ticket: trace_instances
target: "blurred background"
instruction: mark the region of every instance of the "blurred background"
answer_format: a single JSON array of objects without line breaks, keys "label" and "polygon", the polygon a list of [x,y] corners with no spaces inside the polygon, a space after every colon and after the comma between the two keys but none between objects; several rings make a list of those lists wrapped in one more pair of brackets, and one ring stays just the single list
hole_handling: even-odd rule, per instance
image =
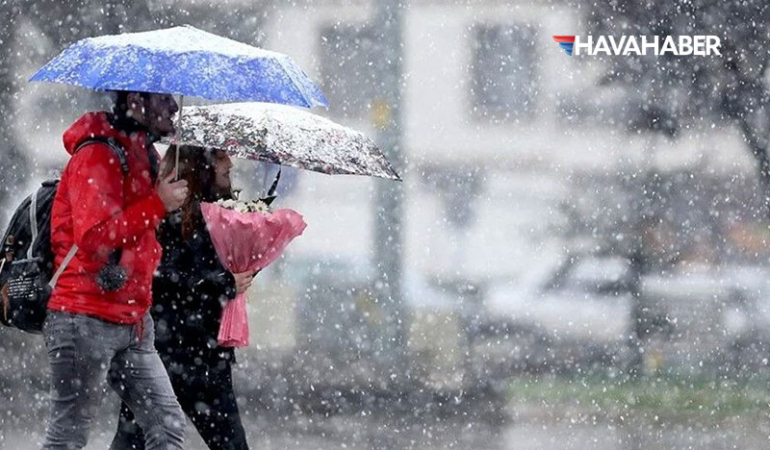
[{"label": "blurred background", "polygon": [[[237,351],[236,388],[253,448],[458,449],[765,449],[770,438],[770,279],[767,272],[770,253],[770,119],[768,80],[770,8],[760,0],[653,0],[638,2],[453,0],[135,1],[6,0],[0,6],[5,20],[0,28],[0,223],[4,226],[18,201],[67,164],[60,134],[84,111],[109,107],[109,95],[60,85],[27,84],[31,74],[70,43],[88,36],[155,29],[184,23],[247,43],[290,54],[323,89],[332,107],[314,111],[373,136],[405,180],[401,183],[283,169],[278,203],[301,212],[309,226],[280,260],[259,275],[250,295],[251,347]],[[0,332],[0,448],[33,450],[41,445],[48,402],[46,356],[41,338],[2,328]],[[719,35],[722,57],[662,57],[567,56],[552,35]],[[235,182],[251,198],[264,193],[278,167],[238,161]],[[89,448],[107,448],[118,412],[117,397],[109,391]],[[190,449],[203,449],[203,443],[190,427]]]}]

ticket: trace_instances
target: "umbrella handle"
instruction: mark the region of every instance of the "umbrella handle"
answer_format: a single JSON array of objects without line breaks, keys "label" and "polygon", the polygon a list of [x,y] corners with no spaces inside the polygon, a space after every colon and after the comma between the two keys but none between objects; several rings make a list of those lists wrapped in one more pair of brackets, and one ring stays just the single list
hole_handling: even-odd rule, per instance
[{"label": "umbrella handle", "polygon": [[180,152],[179,137],[181,128],[183,112],[184,99],[184,95],[180,95],[179,110],[177,122],[176,131],[174,138],[174,143],[176,147],[175,154],[175,166],[176,174],[175,181],[178,181],[180,176],[179,171],[179,158]]},{"label": "umbrella handle", "polygon": [[281,166],[279,166],[279,169],[277,173],[276,177],[269,190],[267,194],[268,197],[274,195],[281,175]]},{"label": "umbrella handle", "polygon": [[281,167],[279,164],[279,169],[275,179],[265,197],[259,200],[264,201],[268,206],[273,204],[271,203],[278,197],[275,193],[281,174]]}]

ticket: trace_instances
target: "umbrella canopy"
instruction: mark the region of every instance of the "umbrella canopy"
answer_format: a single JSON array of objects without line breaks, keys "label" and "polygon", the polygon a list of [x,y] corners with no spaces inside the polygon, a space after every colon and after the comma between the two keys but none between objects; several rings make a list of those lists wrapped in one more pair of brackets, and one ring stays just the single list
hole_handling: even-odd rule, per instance
[{"label": "umbrella canopy", "polygon": [[230,104],[188,107],[181,123],[178,144],[225,150],[233,157],[265,161],[328,174],[346,174],[365,175],[395,180],[401,179],[373,141],[361,133],[304,110],[282,105],[262,103],[234,103]]},{"label": "umbrella canopy", "polygon": [[288,104],[305,107],[328,106],[328,102],[320,90],[287,55],[258,48],[196,29],[190,25],[161,30],[86,38],[72,45],[38,71],[30,80],[64,83],[100,90],[121,90],[185,95],[224,101],[255,101]]}]

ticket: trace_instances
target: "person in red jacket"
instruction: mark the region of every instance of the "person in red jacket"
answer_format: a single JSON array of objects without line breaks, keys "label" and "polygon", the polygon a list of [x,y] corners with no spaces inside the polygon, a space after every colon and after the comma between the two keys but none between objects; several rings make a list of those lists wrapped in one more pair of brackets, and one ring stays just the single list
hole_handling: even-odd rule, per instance
[{"label": "person in red jacket", "polygon": [[[152,277],[162,255],[154,230],[167,212],[178,209],[187,197],[186,181],[173,182],[174,174],[156,183],[158,155],[153,145],[157,138],[174,133],[173,117],[179,108],[171,95],[130,92],[119,92],[112,112],[93,112],[85,114],[66,130],[63,137],[65,148],[72,156],[63,173],[53,204],[51,223],[51,243],[56,267],[63,265],[69,254],[75,254],[67,263],[50,297],[47,317],[43,328],[51,369],[51,405],[44,450],[84,448],[89,430],[101,402],[101,383],[106,378],[135,415],[146,436],[146,449],[183,449],[184,415],[175,396],[164,367],[154,347],[154,326],[150,314]],[[117,273],[117,282],[104,281],[104,273]],[[123,151],[127,173],[115,151]]]}]

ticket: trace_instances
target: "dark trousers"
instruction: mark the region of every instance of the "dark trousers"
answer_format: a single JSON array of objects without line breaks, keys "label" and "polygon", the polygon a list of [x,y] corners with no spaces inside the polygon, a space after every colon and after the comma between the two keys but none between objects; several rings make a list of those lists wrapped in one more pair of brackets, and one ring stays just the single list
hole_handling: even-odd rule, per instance
[{"label": "dark trousers", "polygon": [[[161,353],[162,359],[169,374],[172,386],[183,411],[194,425],[204,441],[211,450],[249,450],[235,397],[232,380],[232,351],[224,354],[194,361],[182,361]],[[134,420],[134,415],[124,402],[121,407],[118,429],[110,450],[145,450],[144,433]]]}]

